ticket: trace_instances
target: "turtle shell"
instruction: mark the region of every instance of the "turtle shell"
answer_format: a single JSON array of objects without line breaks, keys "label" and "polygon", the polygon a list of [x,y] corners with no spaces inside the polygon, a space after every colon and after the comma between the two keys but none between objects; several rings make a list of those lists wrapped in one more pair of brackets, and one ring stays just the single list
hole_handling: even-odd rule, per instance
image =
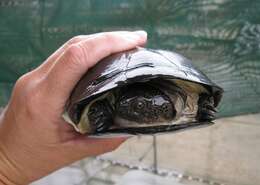
[{"label": "turtle shell", "polygon": [[155,78],[179,79],[189,81],[203,85],[214,98],[214,106],[216,107],[219,103],[223,92],[222,88],[214,83],[204,74],[193,66],[191,61],[178,53],[162,50],[157,50],[138,47],[132,50],[127,51],[115,54],[105,58],[88,71],[77,84],[72,93],[67,105],[66,111],[70,119],[73,123],[77,123],[80,118],[80,115],[84,106],[90,101],[95,98],[112,89],[137,82],[145,82]]}]

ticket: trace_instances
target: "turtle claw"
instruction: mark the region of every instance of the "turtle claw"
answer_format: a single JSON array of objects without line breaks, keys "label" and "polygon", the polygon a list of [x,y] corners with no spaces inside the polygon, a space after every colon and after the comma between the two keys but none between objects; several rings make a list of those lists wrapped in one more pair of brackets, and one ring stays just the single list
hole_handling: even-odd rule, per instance
[{"label": "turtle claw", "polygon": [[202,94],[200,97],[198,104],[199,108],[197,116],[198,121],[211,121],[215,119],[215,113],[219,112],[218,111],[214,106],[214,101],[211,97],[206,94]]},{"label": "turtle claw", "polygon": [[211,121],[215,119],[215,115],[214,114],[216,113],[210,110],[205,110],[203,111],[202,111],[200,116],[199,121]]},{"label": "turtle claw", "polygon": [[96,131],[94,132],[99,132],[106,131],[111,125],[113,121],[112,116],[113,115],[112,112],[113,111],[109,103],[106,99],[102,100],[99,100],[93,103],[89,111],[88,116],[92,130]]},{"label": "turtle claw", "polygon": [[211,111],[215,113],[219,112],[218,111],[213,105],[208,104],[207,106],[206,104],[206,108]]}]

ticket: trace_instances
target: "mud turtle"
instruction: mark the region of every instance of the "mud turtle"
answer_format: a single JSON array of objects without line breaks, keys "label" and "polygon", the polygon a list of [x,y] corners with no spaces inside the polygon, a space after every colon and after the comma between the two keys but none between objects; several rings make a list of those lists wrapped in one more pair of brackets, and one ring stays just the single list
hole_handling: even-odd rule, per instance
[{"label": "mud turtle", "polygon": [[211,124],[213,119],[215,118],[216,108],[220,101],[222,96],[223,90],[209,79],[209,78],[191,64],[191,61],[177,53],[168,51],[142,48],[137,48],[132,50],[115,54],[104,59],[86,73],[78,83],[74,89],[68,102],[64,116],[65,120],[73,125],[78,132],[97,135],[108,134],[152,134],[162,132],[169,132]]}]

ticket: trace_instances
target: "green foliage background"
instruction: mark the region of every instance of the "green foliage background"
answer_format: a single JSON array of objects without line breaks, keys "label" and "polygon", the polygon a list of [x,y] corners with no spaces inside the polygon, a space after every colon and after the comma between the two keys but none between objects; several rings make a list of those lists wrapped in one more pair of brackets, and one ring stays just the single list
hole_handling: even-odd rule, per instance
[{"label": "green foliage background", "polygon": [[6,105],[13,85],[19,76],[29,71],[41,63],[64,42],[75,35],[115,30],[132,30],[145,29],[149,34],[149,41],[147,47],[174,50],[192,59],[194,63],[214,81],[225,89],[225,94],[221,105],[219,116],[228,116],[246,113],[260,112],[260,0],[254,0],[75,0],[71,1],[59,0],[0,0],[0,105]]}]

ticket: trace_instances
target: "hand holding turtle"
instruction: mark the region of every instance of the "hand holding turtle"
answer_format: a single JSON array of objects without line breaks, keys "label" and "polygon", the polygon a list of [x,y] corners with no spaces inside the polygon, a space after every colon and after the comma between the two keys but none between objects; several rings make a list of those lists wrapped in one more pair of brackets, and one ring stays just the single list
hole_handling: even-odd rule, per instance
[{"label": "hand holding turtle", "polygon": [[131,49],[137,46],[145,44],[146,40],[146,32],[118,32],[102,33],[85,36],[78,36],[71,39],[47,59],[44,63],[34,70],[22,76],[16,83],[9,103],[5,110],[0,117],[0,184],[27,184],[40,178],[62,167],[85,157],[97,155],[113,150],[123,142],[126,138],[100,139],[88,138],[75,132],[72,127],[63,120],[62,115],[66,101],[75,85],[84,73],[101,59],[113,53]]}]

